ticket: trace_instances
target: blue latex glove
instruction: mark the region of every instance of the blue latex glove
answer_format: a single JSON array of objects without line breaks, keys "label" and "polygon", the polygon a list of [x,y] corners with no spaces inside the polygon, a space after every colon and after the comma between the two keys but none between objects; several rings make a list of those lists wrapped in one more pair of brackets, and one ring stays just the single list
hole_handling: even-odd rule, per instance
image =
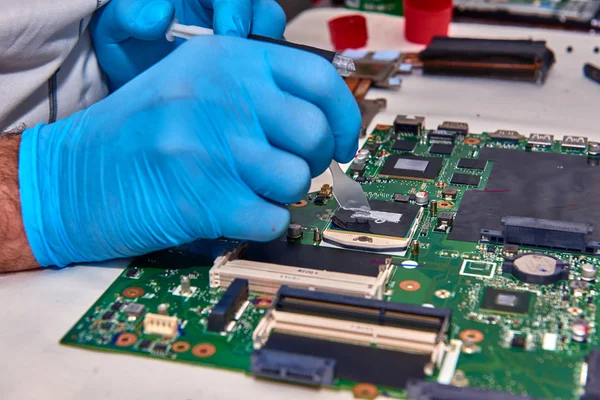
[{"label": "blue latex glove", "polygon": [[24,226],[34,255],[41,265],[59,265],[137,255],[204,238],[228,237],[264,241],[274,239],[284,232],[289,222],[289,212],[281,204],[296,202],[306,194],[311,178],[323,172],[333,159],[346,163],[355,155],[361,119],[358,106],[343,80],[326,60],[313,54],[280,46],[225,36],[202,36],[188,41],[163,60],[105,99],[85,110],[52,124],[42,124],[23,132],[19,158],[19,175]]},{"label": "blue latex glove", "polygon": [[165,38],[165,34],[175,15],[182,24],[212,28],[218,34],[231,36],[246,37],[250,33],[277,38],[281,38],[285,28],[286,18],[284,12],[275,0],[113,0],[95,14],[90,26],[96,54],[100,65],[107,75],[112,91],[117,89],[163,58],[173,50],[178,42],[168,42]]}]

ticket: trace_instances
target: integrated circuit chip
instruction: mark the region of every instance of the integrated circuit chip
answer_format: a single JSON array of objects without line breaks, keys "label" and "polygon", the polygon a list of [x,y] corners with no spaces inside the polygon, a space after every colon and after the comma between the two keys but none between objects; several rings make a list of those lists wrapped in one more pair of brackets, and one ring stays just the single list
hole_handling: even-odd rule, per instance
[{"label": "integrated circuit chip", "polygon": [[454,173],[451,179],[451,183],[454,184],[474,186],[478,186],[480,182],[481,177],[477,175]]},{"label": "integrated circuit chip", "polygon": [[[400,238],[406,237],[420,209],[417,205],[400,202],[389,202],[377,200],[368,200],[371,207],[371,213],[379,213],[370,218],[366,218],[360,214],[350,210],[338,209],[335,213],[332,219],[332,223],[337,227],[346,231]],[[384,221],[375,219],[379,215],[389,215],[390,217]],[[396,219],[392,217],[395,215],[400,217]]]},{"label": "integrated circuit chip", "polygon": [[443,163],[443,158],[431,157],[422,157],[407,155],[392,154],[387,159],[379,174],[379,175],[397,178],[419,180],[436,180]]},{"label": "integrated circuit chip", "polygon": [[487,160],[483,159],[479,159],[461,158],[458,163],[457,167],[462,169],[481,170],[481,171],[485,170],[485,169],[487,165]]},{"label": "integrated circuit chip", "polygon": [[454,147],[455,146],[451,144],[435,143],[430,148],[430,153],[433,154],[448,155],[452,154]]},{"label": "integrated circuit chip", "polygon": [[413,140],[396,140],[391,149],[397,151],[409,152],[413,151],[417,144],[417,142]]},{"label": "integrated circuit chip", "polygon": [[485,287],[480,307],[483,310],[514,314],[527,314],[529,311],[533,294],[530,292],[506,290],[489,287]]}]

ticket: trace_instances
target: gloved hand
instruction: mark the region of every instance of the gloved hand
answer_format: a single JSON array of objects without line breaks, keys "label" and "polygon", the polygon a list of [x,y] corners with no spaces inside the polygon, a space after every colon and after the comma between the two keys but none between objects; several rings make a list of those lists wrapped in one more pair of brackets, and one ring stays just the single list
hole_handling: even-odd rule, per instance
[{"label": "gloved hand", "polygon": [[19,178],[24,226],[34,255],[41,265],[59,265],[137,255],[204,238],[226,237],[264,241],[276,238],[284,232],[289,222],[288,210],[279,204],[294,203],[306,195],[311,178],[323,172],[333,159],[346,163],[355,155],[361,119],[357,104],[341,77],[325,59],[310,53],[270,44],[223,36],[202,36],[188,41],[163,60],[105,99],[85,110],[52,124],[41,124],[23,132],[19,157]]},{"label": "gloved hand", "polygon": [[[232,36],[246,37],[250,33],[281,39],[285,28],[286,18],[284,12],[275,0],[113,0],[95,14],[90,25],[95,51],[100,65],[108,77],[111,89],[116,90],[170,53],[180,41],[168,42],[165,38],[165,34],[175,15],[181,24],[196,25],[213,29],[216,34]],[[196,59],[201,60],[203,55],[199,54]]]}]

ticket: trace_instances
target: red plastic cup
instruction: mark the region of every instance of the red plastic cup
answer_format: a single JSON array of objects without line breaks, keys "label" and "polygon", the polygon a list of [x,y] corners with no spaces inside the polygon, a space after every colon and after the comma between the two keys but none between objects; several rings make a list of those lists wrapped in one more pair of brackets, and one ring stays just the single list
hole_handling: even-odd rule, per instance
[{"label": "red plastic cup", "polygon": [[349,15],[332,19],[328,22],[332,43],[336,51],[342,51],[348,49],[358,49],[366,46],[368,37],[366,18],[361,15]]},{"label": "red plastic cup", "polygon": [[448,36],[449,26],[452,18],[453,4],[453,0],[404,0],[405,34],[406,39],[411,42],[421,44],[428,45],[434,36]]}]

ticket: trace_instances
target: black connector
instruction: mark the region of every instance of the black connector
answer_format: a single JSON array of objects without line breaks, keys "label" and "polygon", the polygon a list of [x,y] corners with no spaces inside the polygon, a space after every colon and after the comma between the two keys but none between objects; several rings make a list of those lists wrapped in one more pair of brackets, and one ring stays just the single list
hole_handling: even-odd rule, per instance
[{"label": "black connector", "polygon": [[335,370],[336,360],[308,355],[297,354],[281,351],[264,349],[255,351],[251,357],[251,373],[256,376],[283,381],[316,386],[332,386],[335,378]]},{"label": "black connector", "polygon": [[287,286],[282,286],[279,291],[273,303],[274,310],[329,317],[360,322],[389,326],[412,328],[441,334],[445,333],[449,325],[451,313],[450,309],[430,308],[407,304],[394,303],[376,300],[292,288]]},{"label": "black connector", "polygon": [[207,326],[207,330],[215,332],[220,332],[226,329],[227,325],[233,320],[237,311],[248,298],[248,280],[236,278],[229,286],[224,294],[217,304],[214,307],[208,318]]},{"label": "black connector", "polygon": [[489,391],[467,387],[460,387],[440,384],[438,383],[413,380],[408,382],[406,389],[408,397],[413,400],[534,400],[532,397],[502,392]]}]

